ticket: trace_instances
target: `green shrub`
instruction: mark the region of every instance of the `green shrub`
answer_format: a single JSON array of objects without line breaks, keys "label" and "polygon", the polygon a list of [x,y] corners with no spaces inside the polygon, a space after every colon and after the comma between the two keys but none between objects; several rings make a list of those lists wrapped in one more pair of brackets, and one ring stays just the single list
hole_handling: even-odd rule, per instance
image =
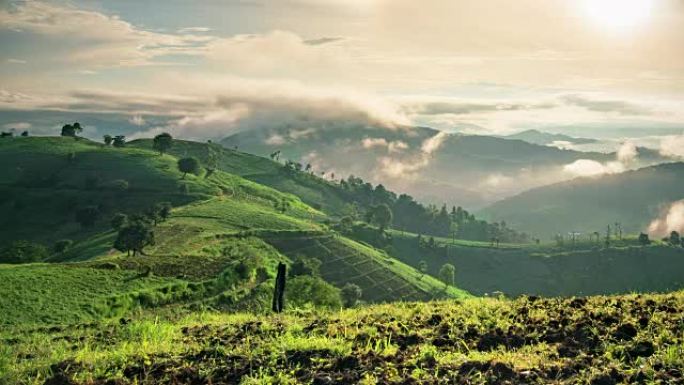
[{"label": "green shrub", "polygon": [[320,278],[309,276],[297,276],[288,282],[286,288],[286,299],[285,304],[286,308],[298,308],[310,306],[316,306],[334,308],[338,308],[342,307],[342,302],[339,290]]},{"label": "green shrub", "polygon": [[49,253],[45,247],[36,243],[32,243],[28,241],[20,240],[0,249],[0,263],[18,264],[36,262],[46,259]]}]

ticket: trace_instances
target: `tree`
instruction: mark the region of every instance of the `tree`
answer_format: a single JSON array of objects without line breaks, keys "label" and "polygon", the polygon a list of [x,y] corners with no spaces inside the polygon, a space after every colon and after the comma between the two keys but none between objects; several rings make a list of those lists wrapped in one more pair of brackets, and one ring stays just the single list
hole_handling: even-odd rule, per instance
[{"label": "tree", "polygon": [[651,243],[648,234],[642,233],[641,232],[638,238],[639,243],[643,246],[645,246]]},{"label": "tree", "polygon": [[21,134],[22,137],[28,137],[29,135],[29,131],[23,131]]},{"label": "tree", "polygon": [[290,307],[295,308],[310,306],[310,305],[323,307],[338,308],[342,307],[342,302],[339,290],[330,284],[318,277],[306,276],[298,276],[288,282],[288,289],[286,292],[286,297]]},{"label": "tree", "polygon": [[125,140],[125,136],[121,135],[118,135],[113,138],[113,142],[112,143],[114,147],[120,148],[125,147],[126,142]]},{"label": "tree", "polygon": [[305,275],[314,276],[318,276],[321,264],[320,260],[316,258],[310,258],[302,256],[298,256],[289,269],[289,275],[292,277]]},{"label": "tree", "polygon": [[448,264],[445,264],[440,268],[439,275],[440,280],[445,284],[445,287],[450,285],[453,286],[455,281],[455,271],[456,271],[455,267],[451,264],[447,263]]},{"label": "tree", "polygon": [[161,221],[166,221],[170,215],[172,208],[172,206],[170,202],[161,202],[156,205],[157,211],[158,211],[158,215]]},{"label": "tree", "polygon": [[107,134],[103,136],[103,140],[105,144],[106,145],[108,146],[112,144],[113,138],[111,135]]},{"label": "tree", "polygon": [[100,214],[100,211],[97,206],[86,206],[76,211],[75,216],[76,221],[83,227],[93,227],[99,218]]},{"label": "tree", "polygon": [[77,122],[72,124],[67,124],[63,126],[61,132],[61,136],[72,137],[76,137],[78,133],[82,132],[83,130],[82,126]]},{"label": "tree", "polygon": [[173,138],[170,134],[166,133],[162,133],[154,137],[153,142],[153,148],[158,151],[159,151],[160,155],[164,154],[167,150],[171,148],[173,144]]},{"label": "tree", "polygon": [[362,289],[358,285],[351,283],[347,283],[341,290],[340,294],[345,307],[355,307],[362,296]]},{"label": "tree", "polygon": [[178,168],[183,174],[183,179],[185,179],[186,175],[189,173],[196,175],[199,175],[201,171],[200,163],[198,159],[194,157],[187,157],[185,158],[179,159],[177,164]]},{"label": "tree", "polygon": [[677,231],[673,231],[670,233],[669,242],[670,244],[674,246],[679,246],[680,244],[680,235]]},{"label": "tree", "polygon": [[381,232],[382,232],[392,223],[393,215],[391,210],[387,204],[380,204],[373,209],[373,214],[372,219],[375,224],[377,224]]},{"label": "tree", "polygon": [[110,222],[111,225],[113,229],[117,231],[121,229],[126,225],[128,221],[128,217],[126,214],[120,213],[116,213],[112,218]]},{"label": "tree", "polygon": [[133,256],[135,256],[139,253],[144,255],[143,250],[146,246],[155,244],[154,232],[152,230],[147,224],[141,221],[136,221],[125,226],[119,230],[117,237],[114,243],[114,248],[123,252],[127,252],[129,256],[131,251],[133,251]]}]

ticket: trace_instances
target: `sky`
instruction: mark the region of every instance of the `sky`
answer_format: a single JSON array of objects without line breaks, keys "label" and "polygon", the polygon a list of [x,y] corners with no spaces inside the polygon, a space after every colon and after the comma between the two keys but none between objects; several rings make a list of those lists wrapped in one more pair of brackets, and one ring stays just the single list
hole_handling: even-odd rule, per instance
[{"label": "sky", "polygon": [[533,128],[579,136],[650,143],[662,136],[682,135],[684,127],[684,0],[262,0],[144,1],[136,0],[0,1],[0,129],[29,130],[36,134],[54,134],[62,124],[78,120],[86,127],[84,135],[99,139],[103,134],[125,134],[130,138],[150,136],[165,131],[189,139],[219,139],[241,130],[285,124],[313,126],[314,122],[341,121],[392,128],[408,125],[423,125],[451,132],[503,135]]}]

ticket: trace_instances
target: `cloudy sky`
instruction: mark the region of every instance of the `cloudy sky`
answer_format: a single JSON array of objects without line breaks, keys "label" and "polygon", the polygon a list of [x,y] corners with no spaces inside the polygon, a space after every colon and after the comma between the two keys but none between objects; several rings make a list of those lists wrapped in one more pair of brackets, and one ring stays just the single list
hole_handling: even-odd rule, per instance
[{"label": "cloudy sky", "polygon": [[166,131],[188,138],[220,138],[238,130],[277,124],[337,120],[384,126],[425,125],[450,131],[504,134],[531,128],[602,138],[645,137],[681,134],[684,129],[684,0],[209,0],[194,3],[186,0],[142,1],[138,0],[0,1],[0,124],[3,129],[32,130],[35,134],[55,132],[55,127],[77,119],[86,126],[86,136],[99,137],[105,133],[123,133],[131,137]]}]

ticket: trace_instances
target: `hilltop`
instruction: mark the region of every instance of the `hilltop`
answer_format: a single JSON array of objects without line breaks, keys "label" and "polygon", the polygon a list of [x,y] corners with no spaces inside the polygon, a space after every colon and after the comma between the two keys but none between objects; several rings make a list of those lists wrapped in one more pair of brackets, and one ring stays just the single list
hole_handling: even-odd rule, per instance
[{"label": "hilltop", "polygon": [[558,233],[565,234],[571,231],[586,233],[597,231],[603,234],[607,226],[619,221],[625,232],[633,233],[647,230],[650,222],[660,216],[662,210],[672,203],[684,198],[684,163],[668,163],[616,174],[582,178],[534,189],[496,203],[483,210],[481,214],[490,219],[505,219],[510,225],[522,230],[531,232],[547,239]]},{"label": "hilltop", "polygon": [[508,139],[521,140],[534,144],[543,145],[552,145],[561,143],[574,144],[587,144],[594,143],[598,140],[589,138],[579,138],[561,134],[544,132],[534,129],[527,130],[506,136],[504,137]]}]

